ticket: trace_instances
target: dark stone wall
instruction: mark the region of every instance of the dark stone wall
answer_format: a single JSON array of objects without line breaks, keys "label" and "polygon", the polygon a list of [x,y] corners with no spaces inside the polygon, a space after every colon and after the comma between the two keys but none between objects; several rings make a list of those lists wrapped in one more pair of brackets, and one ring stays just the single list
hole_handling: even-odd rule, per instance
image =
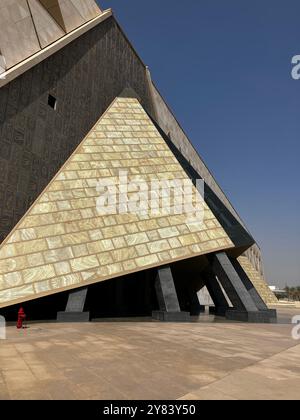
[{"label": "dark stone wall", "polygon": [[[0,89],[0,243],[7,235],[50,181],[66,160],[114,99],[127,86],[132,87],[140,97],[143,105],[149,113],[153,113],[145,68],[129,44],[113,17],[105,21],[64,48],[13,81]],[[52,109],[48,104],[49,93],[57,99],[57,110]]]}]

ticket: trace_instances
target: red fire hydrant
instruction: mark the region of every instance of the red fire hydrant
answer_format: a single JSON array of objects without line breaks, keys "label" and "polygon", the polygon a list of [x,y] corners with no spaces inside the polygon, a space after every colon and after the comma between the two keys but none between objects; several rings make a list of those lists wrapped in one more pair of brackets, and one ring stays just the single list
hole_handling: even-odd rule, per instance
[{"label": "red fire hydrant", "polygon": [[23,323],[26,317],[26,315],[24,311],[23,307],[21,307],[18,312],[18,318],[17,325],[17,329],[22,329],[23,327]]}]

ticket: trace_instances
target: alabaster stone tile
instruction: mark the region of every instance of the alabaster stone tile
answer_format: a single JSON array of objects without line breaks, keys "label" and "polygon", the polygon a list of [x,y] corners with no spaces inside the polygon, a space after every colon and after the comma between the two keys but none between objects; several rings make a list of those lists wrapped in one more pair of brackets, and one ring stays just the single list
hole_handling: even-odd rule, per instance
[{"label": "alabaster stone tile", "polygon": [[[81,244],[83,245],[73,245],[72,248],[73,253],[75,257],[80,257],[95,253],[93,250],[93,252],[89,252],[89,250],[86,244]],[[88,245],[90,245],[89,243]]]},{"label": "alabaster stone tile", "polygon": [[159,252],[157,255],[160,261],[165,262],[170,261],[171,259],[171,254],[167,251],[162,251],[164,252]]},{"label": "alabaster stone tile", "polygon": [[149,231],[148,230],[147,235],[150,241],[155,241],[161,239],[161,238],[157,230],[152,230],[154,231]]},{"label": "alabaster stone tile", "polygon": [[97,255],[99,262],[100,265],[103,266],[107,265],[114,262],[112,257],[110,253],[111,252],[103,252],[99,254],[97,254]]},{"label": "alabaster stone tile", "polygon": [[196,254],[204,252],[203,251],[203,249],[201,245],[199,244],[196,244],[192,245],[188,248],[190,249],[192,253],[196,253]]},{"label": "alabaster stone tile", "polygon": [[16,231],[7,239],[6,243],[8,244],[16,242],[19,242],[21,240],[20,231]]},{"label": "alabaster stone tile", "polygon": [[201,222],[195,222],[187,223],[187,225],[190,231],[193,232],[197,232],[205,230],[207,226],[204,221],[199,221]]},{"label": "alabaster stone tile", "polygon": [[200,241],[201,242],[205,242],[209,240],[210,239],[206,231],[204,232],[198,232],[197,235]]},{"label": "alabaster stone tile", "polygon": [[21,229],[18,231],[20,236],[20,241],[24,241],[36,239],[37,237],[35,229],[31,228],[26,228],[28,229]]},{"label": "alabaster stone tile", "polygon": [[59,276],[64,275],[71,273],[71,267],[68,261],[61,261],[63,262],[55,263],[54,265],[55,271]]},{"label": "alabaster stone tile", "polygon": [[48,193],[49,199],[50,201],[67,200],[68,200],[73,198],[72,191],[56,191],[54,192],[50,192]]},{"label": "alabaster stone tile", "polygon": [[56,275],[54,269],[55,268],[51,265],[45,265],[37,267],[31,268],[24,270],[21,272],[23,279],[26,284],[35,282],[54,277]]},{"label": "alabaster stone tile", "polygon": [[160,241],[149,243],[148,244],[148,248],[151,254],[152,253],[156,253],[170,249],[170,246],[167,240],[160,240]]},{"label": "alabaster stone tile", "polygon": [[37,238],[45,238],[50,236],[54,236],[61,235],[65,233],[65,228],[63,224],[61,223],[55,223],[57,224],[52,224],[47,226],[43,226],[35,227],[35,230]]},{"label": "alabaster stone tile", "polygon": [[63,247],[63,243],[61,237],[59,236],[55,236],[47,238],[46,239],[49,249],[56,249],[62,247]]},{"label": "alabaster stone tile", "polygon": [[223,239],[218,239],[218,241],[217,241],[219,246],[222,247],[226,247],[231,245],[231,241],[227,238],[221,238]]},{"label": "alabaster stone tile", "polygon": [[122,264],[118,263],[114,263],[114,264],[107,265],[106,268],[108,271],[108,275],[116,275],[122,272],[123,271]]},{"label": "alabaster stone tile", "polygon": [[187,234],[189,235],[180,236],[179,239],[182,245],[185,246],[191,245],[198,242],[198,238],[197,236],[192,234]]},{"label": "alabaster stone tile", "polygon": [[113,240],[112,240],[114,248],[123,248],[127,246],[127,244],[124,238],[125,237],[121,237],[117,238],[113,238]]},{"label": "alabaster stone tile", "polygon": [[[86,189],[76,189],[72,191],[72,199],[70,201],[70,205],[75,197],[75,201],[77,201],[77,199],[85,198],[87,197],[86,194]],[[71,207],[72,209],[72,206]]]},{"label": "alabaster stone tile", "polygon": [[162,228],[165,228],[169,226],[169,222],[167,217],[165,217],[157,219],[157,221],[158,225]]},{"label": "alabaster stone tile", "polygon": [[189,253],[189,252],[188,248],[176,248],[178,249],[173,249],[170,251],[171,257],[175,259],[184,257],[188,255]]},{"label": "alabaster stone tile", "polygon": [[139,230],[136,224],[134,223],[129,223],[131,224],[127,224],[126,227],[125,225],[127,233],[133,234],[139,232]]},{"label": "alabaster stone tile", "polygon": [[61,248],[57,250],[53,250],[47,251],[43,253],[44,259],[46,263],[53,263],[65,260],[68,260],[74,257],[71,247],[67,247],[65,248]]},{"label": "alabaster stone tile", "polygon": [[54,212],[58,210],[56,204],[53,202],[48,202],[44,203],[39,203],[34,206],[30,211],[31,214],[41,214]]},{"label": "alabaster stone tile", "polygon": [[208,220],[205,222],[205,226],[206,224],[207,229],[213,229],[217,226],[216,225],[214,220]]},{"label": "alabaster stone tile", "polygon": [[[22,255],[30,253],[33,253],[41,251],[48,249],[47,243],[45,239],[37,239],[39,240],[27,241],[22,243],[18,243],[14,244],[16,255]],[[0,255],[1,257],[1,252]]]},{"label": "alabaster stone tile", "polygon": [[127,241],[128,246],[136,245],[148,242],[148,238],[146,233],[138,233],[134,234],[126,235],[125,237],[126,243]]},{"label": "alabaster stone tile", "polygon": [[8,273],[3,275],[4,288],[6,288],[15,287],[20,285],[23,283],[22,276],[20,272],[11,272],[13,273]]},{"label": "alabaster stone tile", "polygon": [[140,244],[142,245],[136,245],[135,248],[139,257],[144,256],[149,254],[149,251],[146,245],[144,244]]},{"label": "alabaster stone tile", "polygon": [[113,226],[117,224],[117,222],[115,217],[110,215],[106,215],[108,216],[104,217],[104,225],[107,226]]},{"label": "alabaster stone tile", "polygon": [[124,271],[132,271],[136,270],[136,265],[134,261],[125,261],[121,264],[123,264]]},{"label": "alabaster stone tile", "polygon": [[143,267],[154,264],[160,261],[159,260],[157,256],[158,255],[149,255],[141,257],[135,259],[135,262],[138,267]]},{"label": "alabaster stone tile", "polygon": [[102,232],[105,239],[108,239],[114,237],[118,237],[121,235],[125,235],[126,233],[124,226],[114,226],[110,227],[107,227],[102,229]]},{"label": "alabaster stone tile", "polygon": [[25,255],[21,257],[9,258],[5,260],[1,260],[0,263],[0,273],[3,274],[14,271],[22,270],[22,269],[27,267],[28,266],[27,261]]},{"label": "alabaster stone tile", "polygon": [[34,266],[38,266],[44,264],[43,254],[39,252],[40,253],[27,254],[25,258],[24,256],[24,260],[26,257],[27,264],[21,268],[24,268]]},{"label": "alabaster stone tile", "polygon": [[89,237],[88,233],[84,232],[79,232],[77,233],[72,233],[61,236],[62,241],[65,247],[66,246],[80,244],[86,243],[90,241],[90,237]]},{"label": "alabaster stone tile", "polygon": [[70,203],[71,202],[65,201],[59,201],[57,202],[56,203],[57,207],[59,211],[63,210],[67,210],[72,209],[72,207]]},{"label": "alabaster stone tile", "polygon": [[81,283],[83,279],[82,278],[79,274],[75,273],[74,273],[63,276],[54,278],[50,280],[51,288],[54,289],[60,289],[66,287],[68,287],[79,284]]},{"label": "alabaster stone tile", "polygon": [[176,248],[181,247],[181,243],[177,237],[173,237],[175,238],[169,238],[168,241],[170,245],[171,248]]},{"label": "alabaster stone tile", "polygon": [[97,258],[96,255],[94,255],[92,256],[81,257],[70,261],[71,266],[73,271],[77,272],[78,271],[82,271],[87,270],[91,268],[94,268],[99,266],[99,263]]},{"label": "alabaster stone tile", "polygon": [[103,237],[101,230],[92,230],[88,232],[90,239],[90,240],[94,241],[101,240]]},{"label": "alabaster stone tile", "polygon": [[63,211],[55,213],[52,214],[55,223],[59,223],[70,222],[72,221],[81,219],[81,214],[79,210],[70,210],[68,211]]},{"label": "alabaster stone tile", "polygon": [[[161,238],[169,238],[174,236],[178,236],[179,235],[179,231],[178,231],[177,227],[171,226],[172,227],[163,228],[158,230],[158,232]],[[161,220],[160,218],[159,220]]]},{"label": "alabaster stone tile", "polygon": [[15,248],[14,245],[14,244],[6,244],[2,246],[0,250],[0,260],[3,259],[16,256],[17,253]]},{"label": "alabaster stone tile", "polygon": [[25,299],[30,296],[35,294],[34,290],[33,285],[25,285],[27,286],[22,286],[4,290],[0,292],[0,301],[3,303],[20,299],[24,298]]},{"label": "alabaster stone tile", "polygon": [[125,260],[128,260],[133,259],[138,256],[137,252],[134,247],[130,247],[132,248],[125,248],[117,250],[111,251],[111,255],[113,259],[114,262],[121,262]]},{"label": "alabaster stone tile", "polygon": [[49,280],[44,280],[46,281],[41,281],[34,284],[34,288],[36,293],[44,293],[52,290],[51,283]]}]

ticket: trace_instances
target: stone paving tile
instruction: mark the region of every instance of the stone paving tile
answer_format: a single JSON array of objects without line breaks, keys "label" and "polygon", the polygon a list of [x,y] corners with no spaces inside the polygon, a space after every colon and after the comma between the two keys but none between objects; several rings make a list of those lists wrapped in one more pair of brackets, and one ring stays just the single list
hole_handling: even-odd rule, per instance
[{"label": "stone paving tile", "polygon": [[205,323],[165,324],[152,322],[113,322],[82,324],[62,324],[50,323],[32,324],[26,333],[17,331],[14,326],[8,327],[8,340],[0,342],[0,399],[134,399],[280,399],[299,398],[300,380],[300,344],[292,339],[289,321],[294,312],[281,311],[287,322],[276,325],[262,325],[235,323]]}]

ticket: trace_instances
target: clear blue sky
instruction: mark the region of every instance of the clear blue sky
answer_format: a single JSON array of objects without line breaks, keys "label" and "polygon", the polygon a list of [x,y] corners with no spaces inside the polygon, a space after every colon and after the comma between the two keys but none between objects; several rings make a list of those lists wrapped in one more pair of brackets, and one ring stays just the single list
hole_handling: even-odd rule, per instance
[{"label": "clear blue sky", "polygon": [[122,27],[144,61],[150,68],[153,79],[202,157],[244,220],[260,246],[264,256],[266,272],[269,283],[280,285],[300,285],[300,222],[299,217],[300,201],[299,174],[300,150],[300,80],[296,81],[291,78],[291,58],[300,52],[300,0],[186,0],[140,1],[100,0],[103,8],[112,7]]}]

